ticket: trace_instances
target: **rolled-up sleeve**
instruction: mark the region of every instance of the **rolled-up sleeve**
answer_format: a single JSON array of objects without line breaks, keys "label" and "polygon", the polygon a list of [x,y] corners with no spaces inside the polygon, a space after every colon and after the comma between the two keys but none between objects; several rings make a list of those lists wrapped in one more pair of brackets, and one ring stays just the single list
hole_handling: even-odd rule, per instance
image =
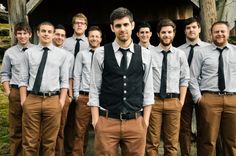
[{"label": "rolled-up sleeve", "polygon": [[189,67],[186,56],[185,56],[184,52],[183,52],[180,59],[181,63],[180,61],[180,86],[183,87],[188,87],[188,86],[190,79],[190,74]]},{"label": "rolled-up sleeve", "polygon": [[68,90],[69,86],[69,64],[66,58],[66,54],[64,58],[62,61],[63,62],[61,66],[60,77],[60,88],[67,88]]},{"label": "rolled-up sleeve", "polygon": [[24,86],[28,86],[29,80],[29,61],[28,52],[25,52],[23,56],[22,61],[20,73],[19,79],[20,83],[19,82],[19,87]]},{"label": "rolled-up sleeve", "polygon": [[74,97],[75,97],[79,96],[80,84],[81,84],[82,74],[82,69],[83,65],[82,60],[82,54],[81,52],[79,53],[78,54],[76,58],[74,69],[74,87],[73,85],[74,93]]},{"label": "rolled-up sleeve", "polygon": [[5,82],[6,81],[10,81],[11,77],[11,64],[9,55],[7,54],[7,50],[4,56],[2,65],[1,74],[1,83]]},{"label": "rolled-up sleeve", "polygon": [[200,76],[201,72],[201,68],[202,56],[200,51],[199,51],[197,52],[196,52],[195,56],[192,61],[190,69],[190,81],[189,88],[192,95],[193,100],[196,104],[198,100],[201,96],[200,85],[199,87],[198,79]]},{"label": "rolled-up sleeve", "polygon": [[96,49],[96,51],[95,51],[92,63],[91,73],[90,80],[90,85],[89,100],[88,105],[91,106],[99,106],[99,97],[102,81],[103,64],[104,60],[104,48],[103,47]]},{"label": "rolled-up sleeve", "polygon": [[143,78],[144,84],[144,89],[143,94],[144,98],[143,102],[143,106],[151,105],[154,104],[154,98],[153,83],[153,79],[152,64],[151,55],[150,51],[144,48],[142,48],[142,56],[144,71],[144,80]]}]

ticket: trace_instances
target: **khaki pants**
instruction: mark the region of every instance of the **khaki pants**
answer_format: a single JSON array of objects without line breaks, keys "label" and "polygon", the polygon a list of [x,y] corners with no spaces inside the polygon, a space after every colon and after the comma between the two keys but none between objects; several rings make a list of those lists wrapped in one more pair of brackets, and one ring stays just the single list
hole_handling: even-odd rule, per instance
[{"label": "khaki pants", "polygon": [[59,103],[59,96],[44,97],[42,96],[35,95],[29,94],[23,106],[23,117],[22,122],[23,126],[23,155],[26,156],[36,156],[38,152],[38,148],[39,140],[41,140],[42,150],[42,156],[53,156],[55,155],[55,151],[56,141],[60,125],[61,113],[61,106]]},{"label": "khaki pants", "polygon": [[197,152],[198,156],[216,156],[216,143],[218,135],[220,129],[222,139],[223,153],[224,156],[236,156],[236,95],[222,95],[207,93],[203,93],[202,97],[198,105],[198,129],[197,148]]},{"label": "khaki pants", "polygon": [[162,130],[164,146],[164,155],[169,156],[175,156],[177,155],[178,143],[179,135],[181,110],[182,106],[178,98],[160,99],[159,97],[155,97],[155,103],[152,107],[152,108],[149,125],[147,134],[147,138],[146,151],[147,156],[158,156],[158,150],[160,143],[161,130]]},{"label": "khaki pants", "polygon": [[56,147],[55,156],[63,156],[63,152],[64,138],[64,128],[66,123],[67,117],[68,112],[70,103],[69,98],[67,95],[66,99],[65,104],[62,110],[61,119],[60,126],[57,138]]},{"label": "khaki pants", "polygon": [[117,156],[118,152],[118,146],[120,146],[121,150],[123,156],[144,156],[146,137],[147,126],[146,125],[144,121],[142,116],[141,116],[136,119],[126,120],[122,120],[110,118],[102,117],[100,116],[95,128],[95,156]]},{"label": "khaki pants", "polygon": [[8,98],[9,98],[9,130],[10,148],[9,146],[11,156],[21,156],[22,154],[22,108],[20,102],[20,98],[19,89],[13,88],[11,88],[11,90],[10,94]]},{"label": "khaki pants", "polygon": [[73,150],[72,155],[75,156],[82,156],[85,154],[86,150],[87,141],[88,137],[86,137],[86,135],[88,131],[89,123],[91,120],[91,109],[88,105],[87,107],[88,97],[89,96],[84,95],[80,95],[76,103],[77,105],[76,104],[75,123],[75,137],[73,146]]},{"label": "khaki pants", "polygon": [[192,118],[194,105],[195,105],[192,99],[191,93],[188,90],[186,97],[185,102],[182,109],[181,113],[180,132],[179,139],[181,152],[181,156],[190,156],[191,148],[191,137],[192,131],[191,133]]}]

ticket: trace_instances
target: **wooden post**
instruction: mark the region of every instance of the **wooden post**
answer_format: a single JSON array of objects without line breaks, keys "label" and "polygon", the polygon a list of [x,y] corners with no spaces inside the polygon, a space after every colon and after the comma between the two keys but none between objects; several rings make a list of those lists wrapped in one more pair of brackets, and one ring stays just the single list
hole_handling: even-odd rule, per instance
[{"label": "wooden post", "polygon": [[11,26],[11,32],[12,44],[15,42],[14,34],[12,32],[14,32],[14,26],[16,23],[23,22],[27,22],[28,20],[27,21],[26,6],[26,0],[8,0],[8,11],[9,19],[9,23]]},{"label": "wooden post", "polygon": [[210,30],[211,26],[217,19],[216,5],[215,0],[199,0],[200,10],[201,21],[202,29],[202,39],[205,41],[209,42],[211,41]]}]

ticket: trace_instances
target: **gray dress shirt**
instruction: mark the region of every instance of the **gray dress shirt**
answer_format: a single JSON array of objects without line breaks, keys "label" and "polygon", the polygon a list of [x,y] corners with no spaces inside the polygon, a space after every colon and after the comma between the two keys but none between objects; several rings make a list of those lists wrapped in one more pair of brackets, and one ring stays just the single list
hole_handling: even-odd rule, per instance
[{"label": "gray dress shirt", "polygon": [[[181,85],[182,86],[188,86],[188,83],[190,79],[189,67],[187,61],[185,53],[181,50],[172,46],[170,49],[171,53],[167,54],[167,93],[179,93]],[[162,64],[163,56],[162,52],[163,50],[159,44],[155,49],[154,51],[151,51],[152,56],[153,76],[154,92],[159,94],[160,90],[162,69]]]},{"label": "gray dress shirt", "polygon": [[[202,48],[197,52],[197,56],[193,58],[192,64],[190,70],[191,77],[190,84],[189,88],[193,97],[194,102],[196,103],[201,96],[201,91],[214,91],[218,92],[219,91],[218,84],[218,66],[219,52],[220,51],[216,50],[217,46],[213,44],[207,46]],[[225,84],[226,86],[225,91],[228,92],[236,92],[236,46],[235,46],[231,44],[227,44],[226,46],[227,48],[223,51],[222,56],[223,54],[224,68]],[[199,77],[200,79],[197,78]]]},{"label": "gray dress shirt", "polygon": [[[77,41],[76,38],[76,37],[74,34],[73,36],[66,39],[64,43],[63,48],[64,48],[70,52],[74,55],[75,46]],[[85,50],[89,47],[89,45],[87,37],[84,35],[79,39],[81,39],[80,44],[80,51]]]},{"label": "gray dress shirt", "polygon": [[[62,88],[69,88],[69,69],[67,61],[66,62],[67,56],[66,51],[51,44],[51,45],[47,47],[49,48],[48,55],[44,71],[41,85],[40,90],[40,92],[59,91],[61,87]],[[27,90],[30,91],[32,90],[40,63],[43,53],[43,47],[40,45],[30,48],[24,53],[25,55],[22,63],[20,75],[20,86],[27,86]]]},{"label": "gray dress shirt", "polygon": [[73,86],[74,92],[74,97],[80,96],[79,95],[79,91],[84,91],[89,92],[90,78],[91,64],[92,54],[93,56],[92,52],[88,51],[92,48],[89,48],[89,49],[81,51],[78,53],[75,61],[74,70],[74,88]]},{"label": "gray dress shirt", "polygon": [[[21,45],[17,44],[17,45],[11,47],[5,51],[4,57],[2,62],[1,77],[1,83],[2,83],[6,81],[10,81],[10,84],[19,85],[19,78],[22,60],[24,55],[23,47]],[[30,43],[25,47],[29,48],[33,46],[35,46],[34,45]]]},{"label": "gray dress shirt", "polygon": [[[186,43],[178,47],[180,49],[184,51],[186,55],[187,59],[188,57],[190,52],[191,46],[190,48],[191,42],[187,41],[186,42]],[[198,51],[200,49],[198,48],[204,47],[208,45],[210,45],[210,43],[204,42],[199,39],[197,43],[195,43],[199,46],[195,46],[194,49],[194,53]],[[194,55],[193,56],[194,58]]]},{"label": "gray dress shirt", "polygon": [[[95,51],[92,64],[91,75],[90,90],[88,106],[99,106],[99,96],[101,87],[102,79],[102,74],[104,67],[104,47],[100,47],[95,50]],[[144,85],[144,89],[143,93],[144,99],[143,104],[144,106],[153,104],[154,102],[153,83],[151,59],[150,51],[146,48],[142,48],[142,58],[144,73],[144,80],[143,78]],[[119,50],[120,47],[116,41],[115,40],[112,44],[114,51],[115,56],[118,64],[120,65],[121,60],[123,55],[122,54]],[[134,52],[133,42],[129,45],[130,50],[131,51],[127,53],[127,65],[129,66],[130,61]]]}]

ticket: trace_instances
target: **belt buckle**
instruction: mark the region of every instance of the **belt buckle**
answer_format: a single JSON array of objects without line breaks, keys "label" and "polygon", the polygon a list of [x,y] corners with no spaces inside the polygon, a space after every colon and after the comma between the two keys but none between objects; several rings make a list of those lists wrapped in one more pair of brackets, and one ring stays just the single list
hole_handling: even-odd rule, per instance
[{"label": "belt buckle", "polygon": [[218,95],[221,96],[227,95],[227,93],[225,92],[218,92]]},{"label": "belt buckle", "polygon": [[49,97],[52,96],[52,92],[48,92],[48,95]]},{"label": "belt buckle", "polygon": [[127,119],[123,119],[123,116],[121,116],[127,113],[120,113],[120,120],[122,121]]}]

